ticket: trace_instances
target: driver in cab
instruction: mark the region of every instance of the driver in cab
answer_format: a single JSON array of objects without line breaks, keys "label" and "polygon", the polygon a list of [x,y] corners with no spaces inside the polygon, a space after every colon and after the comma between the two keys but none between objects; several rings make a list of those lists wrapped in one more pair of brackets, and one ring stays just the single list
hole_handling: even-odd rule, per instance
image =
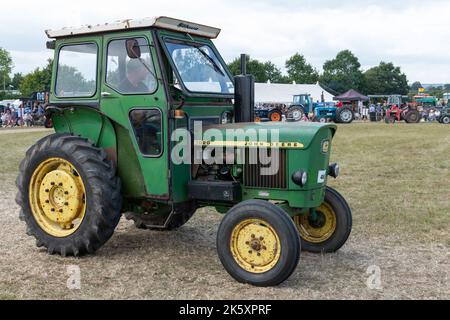
[{"label": "driver in cab", "polygon": [[126,76],[120,83],[119,88],[121,92],[128,93],[149,93],[150,91],[148,86],[143,82],[151,75],[149,71],[140,59],[132,59],[127,63],[126,70]]}]

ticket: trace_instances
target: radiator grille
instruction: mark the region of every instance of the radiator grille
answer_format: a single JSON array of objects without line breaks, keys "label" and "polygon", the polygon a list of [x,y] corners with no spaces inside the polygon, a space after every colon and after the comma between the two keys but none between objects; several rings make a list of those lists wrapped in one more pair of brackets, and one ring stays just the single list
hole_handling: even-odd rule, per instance
[{"label": "radiator grille", "polygon": [[[283,149],[279,149],[278,152],[279,170],[273,175],[261,175],[261,169],[271,165],[264,165],[260,163],[260,157],[259,152],[254,153],[254,150],[246,149],[245,154],[244,177],[244,185],[248,187],[266,188],[275,189],[286,189],[287,187],[286,175],[287,165],[287,150]],[[256,161],[250,162],[250,159],[257,157],[257,164],[254,164]],[[268,154],[271,154],[270,150],[268,150]]]}]

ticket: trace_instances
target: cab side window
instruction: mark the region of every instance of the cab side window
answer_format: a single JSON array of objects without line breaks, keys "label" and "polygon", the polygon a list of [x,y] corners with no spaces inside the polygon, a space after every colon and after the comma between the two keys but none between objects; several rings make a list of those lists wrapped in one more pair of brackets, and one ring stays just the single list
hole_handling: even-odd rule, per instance
[{"label": "cab side window", "polygon": [[[122,94],[147,94],[155,92],[157,88],[157,82],[148,42],[145,38],[136,38],[132,39],[123,39],[111,41],[108,45],[107,59],[106,82],[110,87]],[[139,57],[130,58],[127,49],[127,44],[130,40],[134,41],[140,53]]]},{"label": "cab side window", "polygon": [[161,111],[157,109],[140,109],[130,111],[130,119],[141,153],[148,156],[159,156],[162,152],[162,120]]},{"label": "cab side window", "polygon": [[58,59],[57,74],[55,88],[55,93],[57,97],[91,97],[95,94],[97,85],[96,83],[97,77],[97,57],[98,53],[97,45],[93,43],[88,43],[86,44],[66,45],[60,48]]}]

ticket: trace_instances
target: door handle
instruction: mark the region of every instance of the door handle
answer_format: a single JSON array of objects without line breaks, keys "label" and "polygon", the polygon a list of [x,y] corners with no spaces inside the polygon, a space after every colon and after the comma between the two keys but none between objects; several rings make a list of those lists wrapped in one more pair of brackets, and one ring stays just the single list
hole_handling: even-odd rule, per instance
[{"label": "door handle", "polygon": [[101,96],[104,97],[110,97],[111,95],[111,93],[107,92],[101,92]]}]

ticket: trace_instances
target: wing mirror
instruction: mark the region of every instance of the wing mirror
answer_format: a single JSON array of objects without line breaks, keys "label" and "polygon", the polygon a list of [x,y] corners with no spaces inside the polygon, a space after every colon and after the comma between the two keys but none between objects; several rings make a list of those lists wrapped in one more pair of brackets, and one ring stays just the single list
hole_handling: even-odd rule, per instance
[{"label": "wing mirror", "polygon": [[130,59],[137,59],[141,57],[141,52],[139,44],[137,40],[135,39],[127,39],[125,44],[126,46],[127,54]]}]

